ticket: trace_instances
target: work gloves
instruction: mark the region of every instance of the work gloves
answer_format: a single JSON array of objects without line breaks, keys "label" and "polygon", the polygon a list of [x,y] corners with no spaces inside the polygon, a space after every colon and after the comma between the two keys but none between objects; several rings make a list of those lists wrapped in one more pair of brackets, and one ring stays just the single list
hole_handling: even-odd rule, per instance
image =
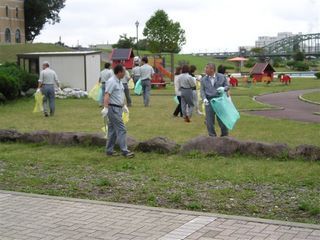
[{"label": "work gloves", "polygon": [[204,105],[209,105],[209,101],[205,98],[203,101]]},{"label": "work gloves", "polygon": [[36,93],[41,93],[41,89],[39,88],[37,88]]},{"label": "work gloves", "polygon": [[101,112],[101,114],[103,118],[107,117],[108,112],[108,108],[104,107]]},{"label": "work gloves", "polygon": [[225,91],[225,88],[224,87],[220,87],[218,88],[217,89],[218,93],[221,94]]},{"label": "work gloves", "polygon": [[127,106],[125,104],[123,107],[123,112],[128,113],[129,113],[129,110]]}]

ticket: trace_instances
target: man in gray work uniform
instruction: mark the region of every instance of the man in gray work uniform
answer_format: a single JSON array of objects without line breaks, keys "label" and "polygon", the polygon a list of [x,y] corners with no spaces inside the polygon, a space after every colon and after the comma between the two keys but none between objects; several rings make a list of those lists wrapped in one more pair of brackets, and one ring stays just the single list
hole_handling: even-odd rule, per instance
[{"label": "man in gray work uniform", "polygon": [[125,74],[125,70],[122,65],[118,65],[113,69],[114,75],[106,83],[105,90],[104,103],[104,107],[101,113],[104,118],[108,116],[108,137],[106,147],[106,152],[107,156],[114,156],[118,154],[114,150],[117,139],[121,150],[122,155],[129,158],[134,157],[134,153],[129,151],[127,147],[126,136],[126,129],[122,119],[122,115],[123,111],[128,112],[128,108],[124,105],[124,89],[123,85],[121,81]]},{"label": "man in gray work uniform", "polygon": [[113,73],[111,69],[110,68],[111,64],[109,63],[105,63],[105,69],[100,72],[100,76],[99,81],[101,84],[102,93],[103,93],[100,100],[100,106],[103,106],[104,102],[105,83],[112,77]]},{"label": "man in gray work uniform", "polygon": [[142,65],[140,68],[140,76],[143,93],[144,106],[147,107],[149,106],[150,98],[151,84],[151,80],[154,73],[154,71],[152,67],[148,64],[148,59],[147,57],[143,57],[141,61]]},{"label": "man in gray work uniform", "polygon": [[[211,107],[210,100],[221,95],[224,91],[228,91],[229,89],[228,83],[226,77],[222,74],[216,72],[216,66],[212,63],[208,63],[206,66],[206,75],[201,80],[201,87],[200,92],[202,100],[205,105],[206,117],[206,123],[209,136],[215,137],[217,135],[214,127],[215,121],[215,116],[216,114]],[[228,130],[221,120],[217,117],[218,123],[221,129],[221,136],[228,136]]]},{"label": "man in gray work uniform", "polygon": [[59,88],[59,81],[57,75],[54,70],[50,69],[49,64],[49,62],[45,61],[42,66],[43,70],[40,72],[40,76],[38,82],[38,88],[37,92],[41,91],[44,96],[43,101],[44,116],[46,117],[50,116],[48,114],[48,105],[49,103],[50,115],[51,116],[53,116],[55,112],[55,83]]}]

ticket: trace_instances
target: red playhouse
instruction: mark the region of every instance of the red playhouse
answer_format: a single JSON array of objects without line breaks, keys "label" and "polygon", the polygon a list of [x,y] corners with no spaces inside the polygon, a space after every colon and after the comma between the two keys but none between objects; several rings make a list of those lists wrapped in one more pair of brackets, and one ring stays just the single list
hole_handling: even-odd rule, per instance
[{"label": "red playhouse", "polygon": [[118,64],[122,64],[126,69],[132,69],[134,64],[134,54],[132,49],[126,49],[121,48],[117,49],[113,49],[111,54],[112,66],[113,67],[114,67]]},{"label": "red playhouse", "polygon": [[275,71],[273,67],[268,63],[256,63],[252,69],[250,73],[250,74],[255,81],[260,82],[265,82],[269,83],[273,80],[273,76]]}]

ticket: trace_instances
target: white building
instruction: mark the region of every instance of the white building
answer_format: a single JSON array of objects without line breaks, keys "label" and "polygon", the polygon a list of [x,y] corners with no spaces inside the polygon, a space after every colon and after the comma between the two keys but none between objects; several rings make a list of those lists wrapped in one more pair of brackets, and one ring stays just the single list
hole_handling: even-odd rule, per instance
[{"label": "white building", "polygon": [[[280,32],[276,35],[278,36],[259,36],[257,41],[255,43],[255,47],[260,48],[265,46],[274,42],[288,37],[294,36],[296,35],[291,32]],[[299,34],[301,34],[300,32]]]},{"label": "white building", "polygon": [[52,68],[57,74],[62,86],[65,86],[73,88],[78,88],[86,91],[90,89],[98,82],[100,74],[100,63],[101,61],[100,56],[101,52],[95,51],[79,51],[75,52],[47,52],[31,53],[17,54],[18,64],[24,69],[32,73],[39,74],[41,70],[42,63],[47,60],[50,64],[50,68]]}]

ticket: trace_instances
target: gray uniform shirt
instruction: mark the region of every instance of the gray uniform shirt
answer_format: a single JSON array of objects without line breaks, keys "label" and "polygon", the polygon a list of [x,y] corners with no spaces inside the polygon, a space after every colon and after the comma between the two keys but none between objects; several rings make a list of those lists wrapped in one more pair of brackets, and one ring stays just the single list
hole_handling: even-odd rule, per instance
[{"label": "gray uniform shirt", "polygon": [[57,75],[54,70],[53,70],[48,67],[40,72],[40,74],[38,82],[42,83],[43,84],[57,84],[59,87],[59,81]]},{"label": "gray uniform shirt", "polygon": [[105,89],[105,93],[107,93],[110,95],[109,104],[113,104],[121,106],[125,105],[124,104],[125,97],[124,96],[124,88],[122,82],[114,75],[106,82]]},{"label": "gray uniform shirt", "polygon": [[193,77],[187,73],[182,73],[184,74],[180,74],[178,78],[180,90],[182,88],[187,89],[194,88],[196,85]]},{"label": "gray uniform shirt", "polygon": [[126,69],[125,71],[125,75],[124,76],[121,80],[121,81],[123,84],[127,84],[130,79],[130,75],[128,71]]},{"label": "gray uniform shirt", "polygon": [[145,64],[141,66],[140,69],[140,79],[143,80],[147,79],[151,79],[153,74],[154,74],[154,71],[152,67],[148,64]]},{"label": "gray uniform shirt", "polygon": [[100,74],[101,83],[104,83],[112,77],[113,73],[113,71],[109,69],[105,69],[101,71]]},{"label": "gray uniform shirt", "polygon": [[132,70],[132,77],[137,78],[141,77],[140,76],[140,66],[135,66]]}]

